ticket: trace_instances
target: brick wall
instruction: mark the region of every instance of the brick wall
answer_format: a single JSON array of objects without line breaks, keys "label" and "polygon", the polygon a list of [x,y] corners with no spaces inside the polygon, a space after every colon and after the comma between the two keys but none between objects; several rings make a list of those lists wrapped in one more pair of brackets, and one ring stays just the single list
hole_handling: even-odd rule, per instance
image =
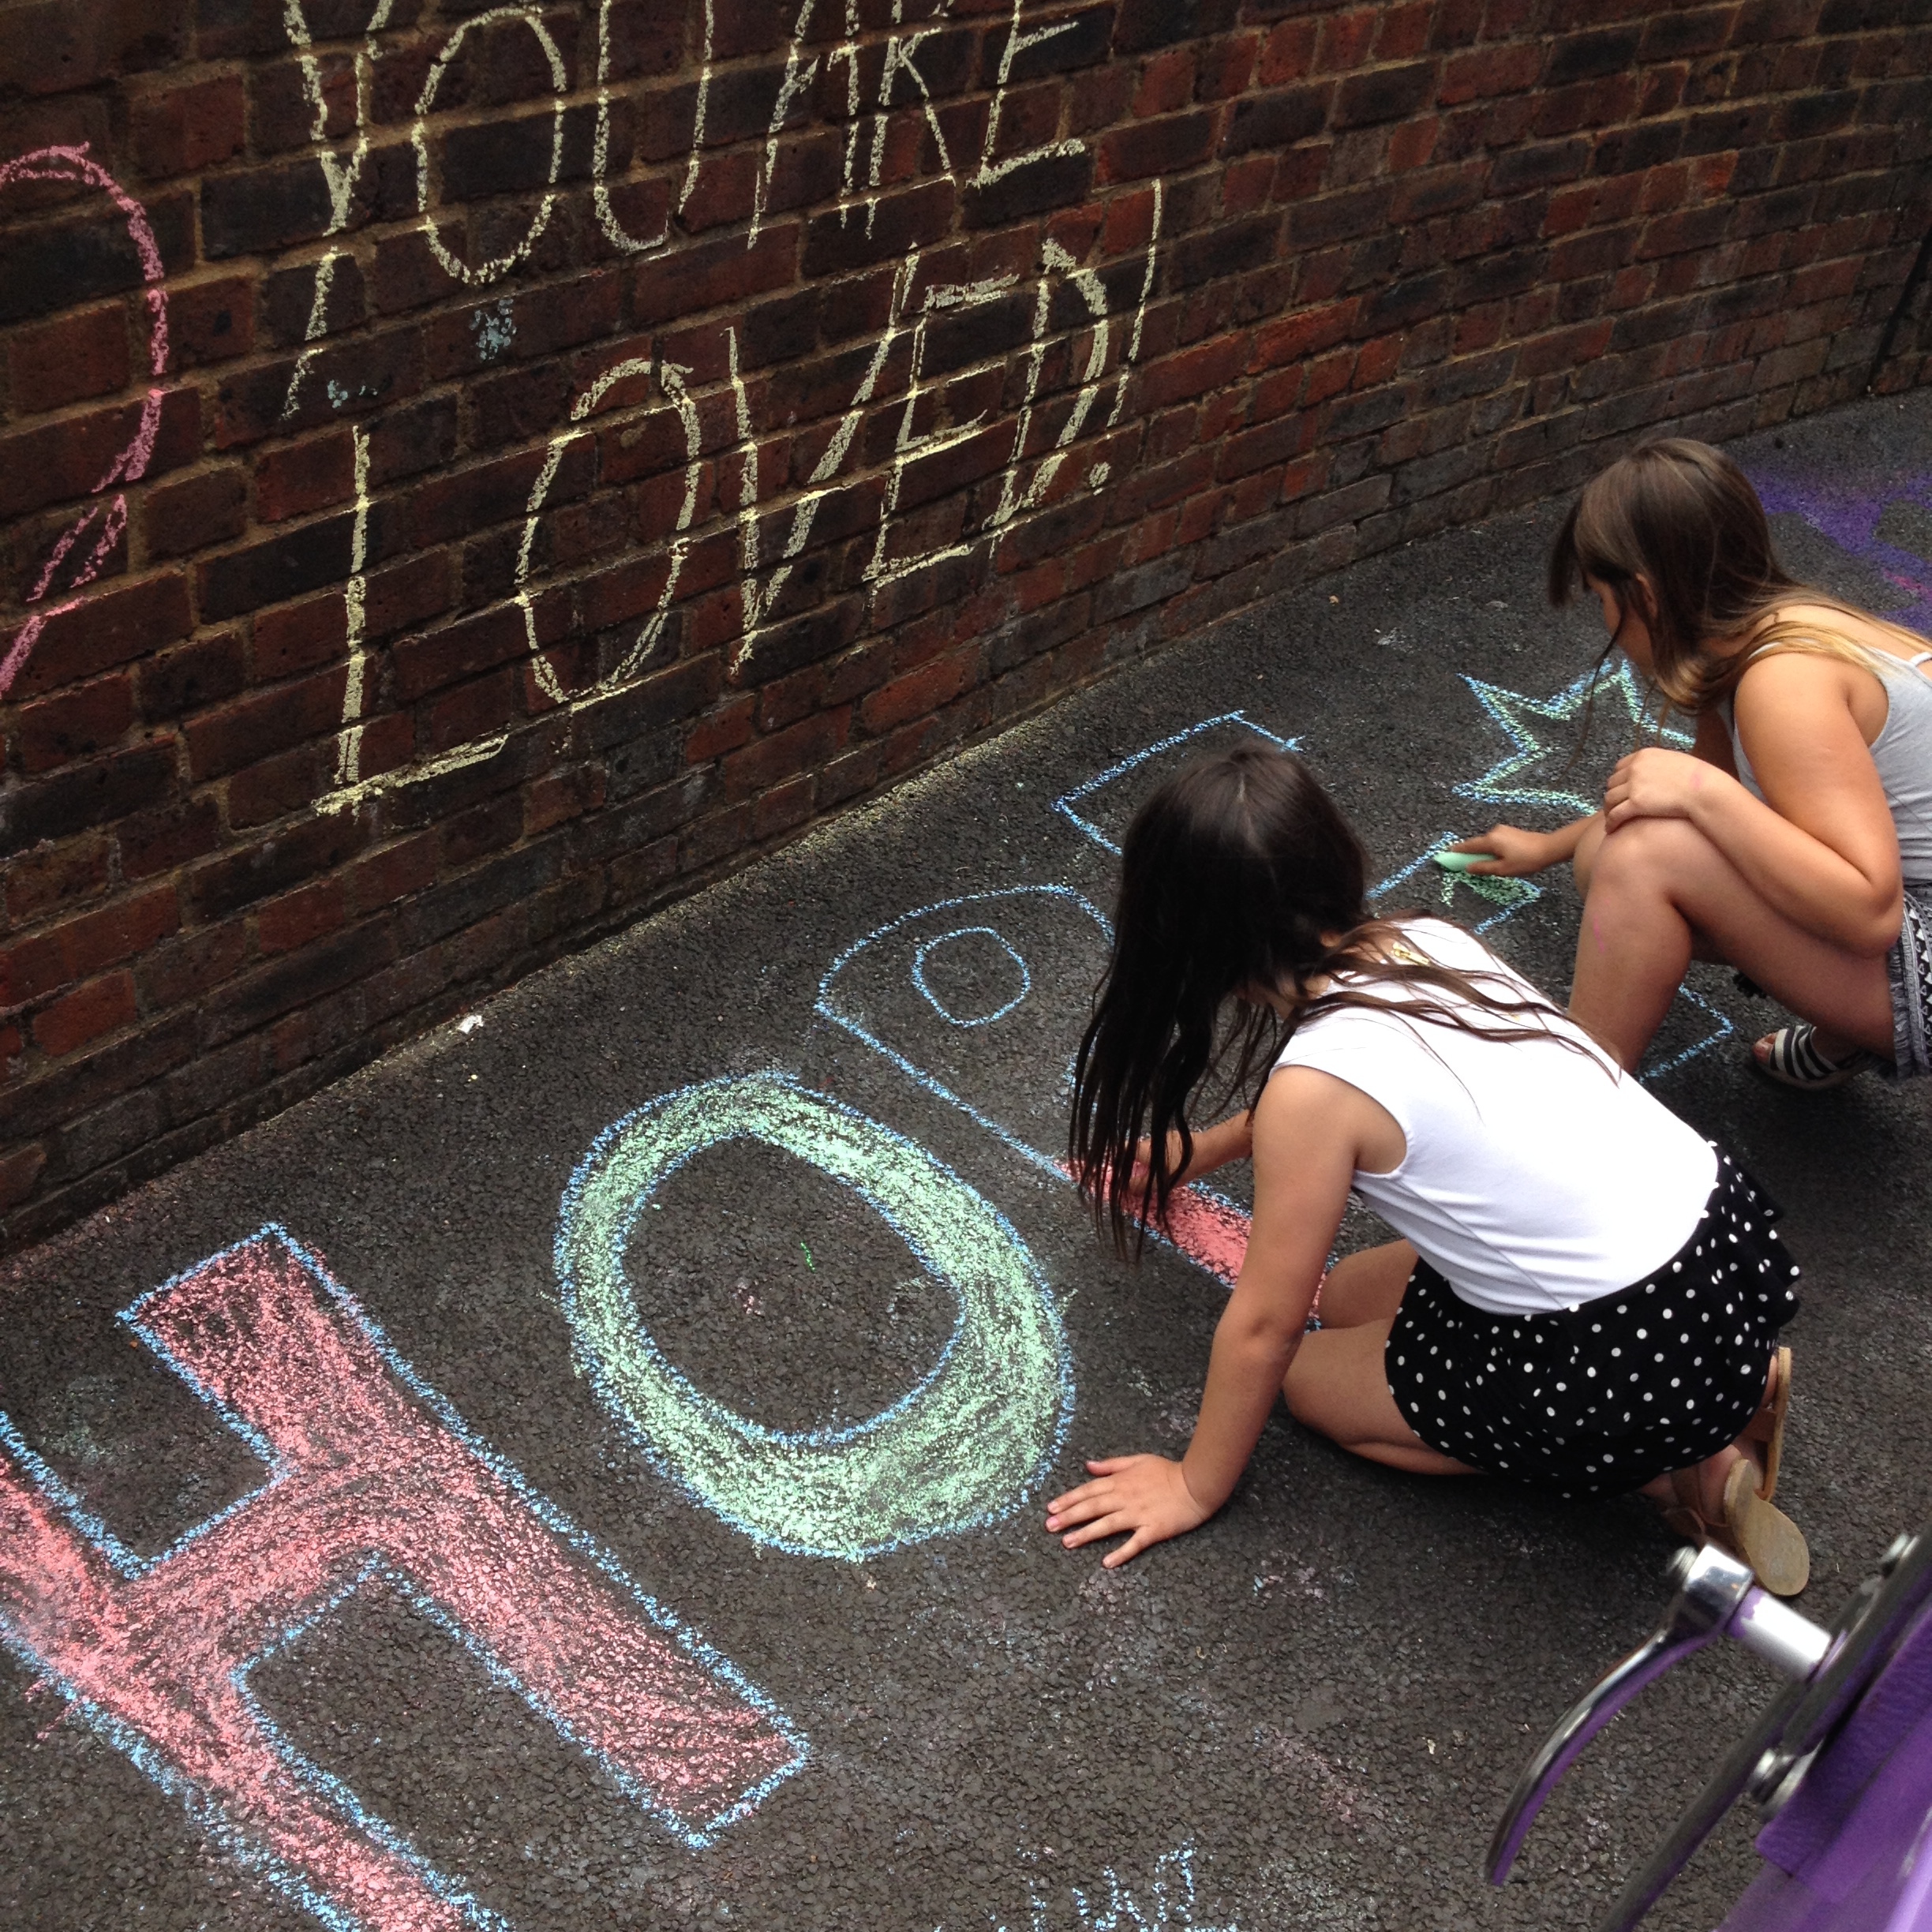
[{"label": "brick wall", "polygon": [[[1759,0],[1666,7],[1569,0],[583,0],[490,9],[452,0],[0,0],[0,1241],[16,1245],[305,1091],[465,1002],[1158,642],[1379,548],[1571,486],[1619,444],[1664,423],[1716,439],[1859,393],[1927,223],[1932,32],[1919,0]],[[1902,331],[1881,384],[1920,380],[1915,324]]]}]

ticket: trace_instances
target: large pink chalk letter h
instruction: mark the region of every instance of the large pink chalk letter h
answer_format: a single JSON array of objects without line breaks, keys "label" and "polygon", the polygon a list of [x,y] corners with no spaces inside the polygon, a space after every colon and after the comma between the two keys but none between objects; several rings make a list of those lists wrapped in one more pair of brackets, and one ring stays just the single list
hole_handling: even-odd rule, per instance
[{"label": "large pink chalk letter h", "polygon": [[249,1667],[369,1580],[382,1577],[455,1634],[494,1676],[597,1758],[626,1791],[695,1844],[745,1812],[803,1761],[804,1746],[783,1717],[474,1436],[394,1353],[343,1290],[281,1230],[271,1227],[152,1292],[123,1319],[269,1462],[268,1481],[150,1562],[137,1560],[85,1513],[0,1416],[0,1634],[220,1840],[342,1932],[436,1932],[500,1922],[282,1735],[249,1689]]}]

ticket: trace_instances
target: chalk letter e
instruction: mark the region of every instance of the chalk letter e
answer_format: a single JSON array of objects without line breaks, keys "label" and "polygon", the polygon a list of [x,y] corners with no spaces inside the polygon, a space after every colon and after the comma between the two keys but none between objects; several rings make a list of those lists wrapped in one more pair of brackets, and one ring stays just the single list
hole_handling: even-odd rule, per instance
[{"label": "chalk letter e", "polygon": [[281,1735],[247,1683],[251,1665],[373,1578],[388,1579],[687,1841],[701,1843],[803,1762],[803,1746],[782,1716],[481,1444],[393,1353],[349,1296],[281,1230],[270,1227],[146,1295],[122,1319],[270,1464],[266,1482],[149,1562],[138,1559],[89,1518],[0,1416],[0,1634],[224,1845],[334,1926],[370,1932],[435,1932],[502,1923]]}]

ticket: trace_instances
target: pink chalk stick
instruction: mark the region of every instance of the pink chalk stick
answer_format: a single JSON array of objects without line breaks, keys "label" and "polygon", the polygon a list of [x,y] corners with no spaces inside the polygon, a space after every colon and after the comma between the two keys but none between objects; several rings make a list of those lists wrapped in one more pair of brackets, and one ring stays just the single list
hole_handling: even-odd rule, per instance
[{"label": "pink chalk stick", "polygon": [[75,1699],[145,1746],[162,1769],[213,1807],[274,1871],[291,1875],[368,1932],[435,1932],[471,1923],[453,1886],[316,1785],[247,1693],[246,1672],[266,1649],[341,1598],[378,1563],[442,1616],[492,1672],[601,1760],[623,1787],[698,1842],[799,1763],[803,1750],[788,1726],[725,1666],[635,1593],[607,1560],[449,1421],[339,1290],[279,1233],[265,1232],[163,1287],[129,1311],[134,1326],[206,1399],[219,1405],[271,1459],[268,1482],[131,1578],[114,1574],[98,1550],[58,1515],[28,1472],[0,1457],[0,1624]]}]

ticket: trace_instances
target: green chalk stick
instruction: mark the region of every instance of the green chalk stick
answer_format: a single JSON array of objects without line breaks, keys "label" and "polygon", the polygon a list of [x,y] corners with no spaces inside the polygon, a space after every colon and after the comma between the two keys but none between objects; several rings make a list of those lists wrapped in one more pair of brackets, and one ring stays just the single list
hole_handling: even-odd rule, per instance
[{"label": "green chalk stick", "polygon": [[1436,865],[1445,871],[1466,873],[1477,863],[1489,860],[1494,855],[1443,849],[1433,852],[1431,856]]}]

